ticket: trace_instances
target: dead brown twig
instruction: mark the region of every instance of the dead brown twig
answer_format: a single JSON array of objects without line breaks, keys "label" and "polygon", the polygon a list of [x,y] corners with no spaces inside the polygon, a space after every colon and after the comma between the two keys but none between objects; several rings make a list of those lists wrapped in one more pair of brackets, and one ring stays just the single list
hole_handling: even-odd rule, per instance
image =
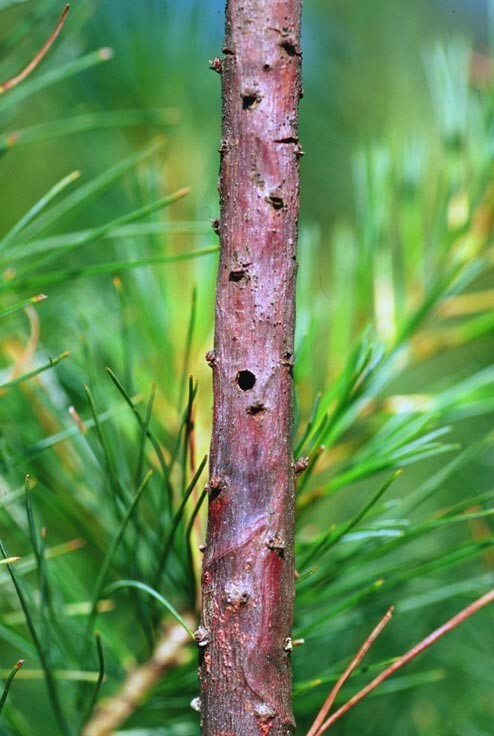
[{"label": "dead brown twig", "polygon": [[58,21],[54,29],[48,38],[33,58],[20,73],[12,77],[3,83],[0,83],[0,94],[8,91],[24,81],[40,63],[46,55],[60,33],[64,25],[70,8],[70,4],[66,4]]},{"label": "dead brown twig", "polygon": [[452,630],[482,608],[494,601],[494,589],[469,605],[444,624],[429,635],[399,658],[330,716],[326,721],[322,722],[324,718],[329,711],[339,690],[366,653],[390,619],[392,610],[388,611],[367,639],[357,654],[336,684],[326,700],[307,735],[308,736],[319,736],[331,728],[333,724],[383,682],[426,649],[436,643],[437,640]]},{"label": "dead brown twig", "polygon": [[330,692],[326,700],[321,708],[308,733],[307,736],[317,736],[326,716],[330,710],[341,688],[361,661],[374,642],[387,624],[391,619],[394,610],[391,606],[384,616],[368,637],[358,652],[338,680]]}]

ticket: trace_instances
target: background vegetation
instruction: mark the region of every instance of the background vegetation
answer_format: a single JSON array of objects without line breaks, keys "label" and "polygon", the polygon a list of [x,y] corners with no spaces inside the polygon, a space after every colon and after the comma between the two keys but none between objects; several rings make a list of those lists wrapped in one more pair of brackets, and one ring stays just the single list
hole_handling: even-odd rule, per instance
[{"label": "background vegetation", "polygon": [[[211,386],[204,355],[211,346],[217,240],[210,223],[218,214],[216,185],[220,120],[219,83],[206,61],[219,53],[223,31],[223,3],[218,0],[76,0],[61,38],[40,69],[15,90],[0,96],[0,533],[6,555],[23,558],[9,567],[0,564],[0,675],[4,682],[17,659],[25,659],[0,716],[0,733],[21,736],[76,735],[94,702],[99,668],[93,629],[100,631],[106,671],[99,698],[118,691],[127,670],[149,660],[161,623],[174,620],[155,590],[180,614],[195,617],[204,521],[203,492],[210,426]],[[301,108],[302,194],[297,343],[297,454],[310,456],[309,470],[301,476],[298,499],[298,581],[294,637],[306,639],[293,653],[295,709],[300,734],[306,730],[330,686],[387,607],[396,604],[396,616],[342,695],[353,693],[390,661],[492,585],[492,456],[489,452],[493,405],[492,161],[494,152],[492,7],[483,2],[306,1],[304,21],[305,98]],[[492,725],[492,613],[487,608],[391,680],[334,727],[341,734],[488,736]],[[198,714],[189,707],[198,690],[192,646],[121,729],[127,735],[191,736],[198,733]],[[17,72],[47,37],[61,9],[50,0],[0,0],[0,80]],[[49,298],[26,306],[24,301],[42,292]]]}]

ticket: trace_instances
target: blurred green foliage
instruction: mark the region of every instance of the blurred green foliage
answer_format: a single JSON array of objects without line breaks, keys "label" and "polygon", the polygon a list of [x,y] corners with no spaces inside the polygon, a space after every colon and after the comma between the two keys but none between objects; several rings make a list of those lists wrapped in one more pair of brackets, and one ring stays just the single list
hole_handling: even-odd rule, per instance
[{"label": "blurred green foliage", "polygon": [[[19,87],[0,96],[0,533],[6,554],[23,558],[9,567],[0,564],[0,670],[5,683],[17,659],[24,659],[1,713],[0,733],[18,736],[76,735],[95,700],[118,691],[127,670],[149,659],[164,616],[169,627],[179,616],[196,616],[201,543],[204,536],[204,458],[209,448],[211,381],[203,356],[211,346],[217,240],[210,223],[218,214],[216,185],[220,118],[219,84],[206,63],[222,48],[223,3],[163,0],[75,0],[64,32],[44,64]],[[390,603],[396,604],[396,616],[342,694],[354,693],[393,656],[399,655],[492,584],[492,448],[494,283],[492,276],[494,65],[491,53],[492,11],[484,2],[305,2],[304,31],[304,98],[301,110],[301,138],[304,146],[297,337],[297,452],[311,459],[298,491],[298,580],[294,636],[306,639],[293,653],[295,709],[300,734],[307,730],[329,687]],[[415,662],[337,724],[339,734],[488,736],[492,723],[492,614],[486,609]],[[179,666],[170,671],[125,724],[121,733],[189,736],[199,733],[198,718],[189,703],[198,694],[193,647]],[[49,34],[59,10],[51,1],[22,2],[0,1],[0,80],[18,72]],[[101,690],[96,691],[101,657],[92,633],[99,630],[106,671]]]}]

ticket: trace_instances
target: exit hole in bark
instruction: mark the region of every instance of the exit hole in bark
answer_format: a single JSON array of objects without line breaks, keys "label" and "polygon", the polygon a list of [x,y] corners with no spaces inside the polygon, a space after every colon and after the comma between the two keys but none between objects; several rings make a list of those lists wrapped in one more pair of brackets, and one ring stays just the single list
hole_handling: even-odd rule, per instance
[{"label": "exit hole in bark", "polygon": [[297,49],[295,42],[289,38],[285,38],[280,44],[281,48],[283,48],[288,55],[293,57],[294,56],[299,56],[300,52]]},{"label": "exit hole in bark", "polygon": [[246,94],[242,96],[242,108],[245,110],[252,109],[259,103],[260,99],[257,95],[253,94]]},{"label": "exit hole in bark", "polygon": [[255,386],[256,379],[255,375],[251,371],[247,370],[242,370],[237,373],[236,380],[238,386],[242,391],[246,391],[251,389]]},{"label": "exit hole in bark", "polygon": [[209,482],[206,486],[210,502],[214,501],[222,491],[226,488],[227,484],[224,480],[217,476],[214,476],[210,478]]},{"label": "exit hole in bark", "polygon": [[208,490],[209,492],[208,494],[210,502],[214,501],[219,495],[221,492],[221,487],[213,487],[209,486]]},{"label": "exit hole in bark", "polygon": [[298,144],[299,142],[298,138],[296,137],[288,136],[288,137],[277,139],[274,140],[275,143],[288,144]]},{"label": "exit hole in bark", "polygon": [[247,279],[247,275],[245,271],[246,270],[241,269],[239,270],[234,270],[230,271],[229,276],[229,281],[237,283],[243,280],[243,279]]},{"label": "exit hole in bark", "polygon": [[255,402],[254,404],[250,405],[247,409],[247,414],[251,415],[252,416],[258,416],[262,414],[267,410],[262,402]]},{"label": "exit hole in bark", "polygon": [[270,195],[266,197],[266,201],[276,210],[280,210],[283,208],[284,204],[283,198],[275,194],[270,194]]}]

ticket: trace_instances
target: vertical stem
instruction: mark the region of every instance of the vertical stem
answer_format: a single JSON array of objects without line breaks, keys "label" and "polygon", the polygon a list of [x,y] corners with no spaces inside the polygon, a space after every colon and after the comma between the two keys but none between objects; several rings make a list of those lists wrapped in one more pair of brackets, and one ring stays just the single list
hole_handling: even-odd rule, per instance
[{"label": "vertical stem", "polygon": [[300,0],[227,0],[224,58],[211,61],[212,68],[222,74],[223,109],[220,182],[221,215],[219,225],[221,252],[217,283],[215,346],[206,357],[213,369],[214,412],[210,464],[208,529],[202,574],[203,620],[195,637],[200,647],[201,717],[204,736],[290,736],[294,727],[291,703],[290,637],[294,592],[294,474],[292,452],[293,403],[292,382],[297,230],[299,195],[298,101],[301,95]]}]

